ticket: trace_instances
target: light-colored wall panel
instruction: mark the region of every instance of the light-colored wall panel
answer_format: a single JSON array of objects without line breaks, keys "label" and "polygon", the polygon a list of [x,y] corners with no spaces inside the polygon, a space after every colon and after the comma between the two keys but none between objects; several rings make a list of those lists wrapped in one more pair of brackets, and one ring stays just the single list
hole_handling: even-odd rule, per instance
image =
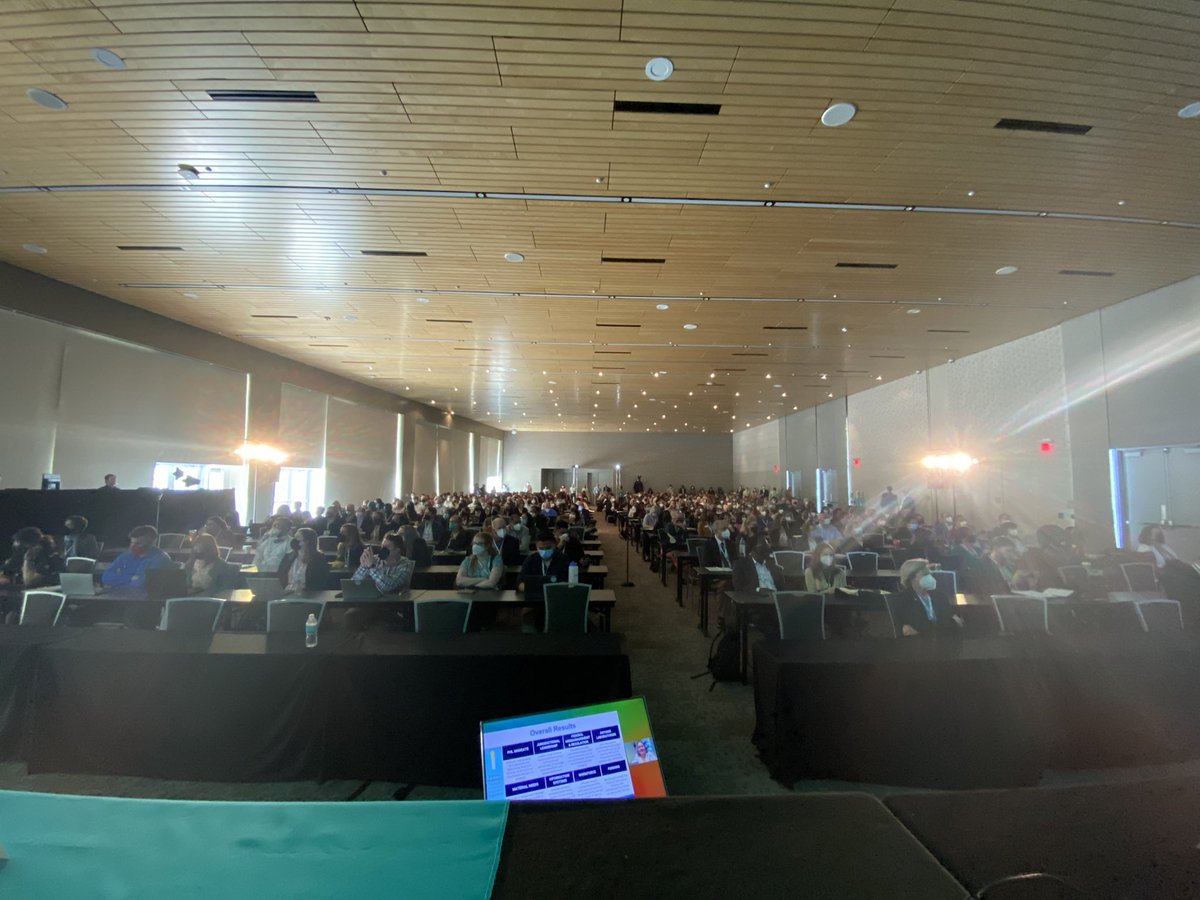
[{"label": "light-colored wall panel", "polygon": [[781,453],[782,421],[776,420],[760,426],[737,431],[732,436],[733,463],[734,477],[737,486],[775,488],[782,482],[783,461]]},{"label": "light-colored wall panel", "polygon": [[413,430],[412,443],[413,449],[411,467],[408,471],[410,492],[418,495],[433,492],[436,486],[435,482],[437,469],[438,456],[437,444],[438,428],[417,422]]},{"label": "light-colored wall panel", "polygon": [[320,468],[324,465],[328,395],[283,383],[281,392],[278,447],[289,454],[285,465],[292,467]]},{"label": "light-colored wall panel", "polygon": [[860,460],[860,465],[852,471],[854,491],[861,492],[867,505],[876,505],[881,495],[890,484],[898,495],[917,494],[925,489],[926,476],[918,461],[929,451],[928,421],[929,417],[926,375],[922,372],[849,397],[847,401],[848,419],[848,437],[851,456]]},{"label": "light-colored wall panel", "polygon": [[330,398],[328,408],[328,422],[325,453],[326,481],[326,501],[357,502],[378,498],[390,500],[394,493],[397,422],[397,414]]},{"label": "light-colored wall panel", "polygon": [[[67,329],[7,311],[0,311],[0,380],[6,387],[0,394],[0,461],[0,488],[34,488],[40,486],[41,475],[52,471],[55,441],[60,370]],[[65,484],[65,488],[99,485],[98,478],[82,484]]]}]

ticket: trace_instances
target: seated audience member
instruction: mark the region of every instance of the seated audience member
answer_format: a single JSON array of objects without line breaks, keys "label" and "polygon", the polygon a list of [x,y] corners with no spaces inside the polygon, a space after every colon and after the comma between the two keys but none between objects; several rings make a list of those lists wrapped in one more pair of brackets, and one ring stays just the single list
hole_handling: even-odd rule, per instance
[{"label": "seated audience member", "polygon": [[805,589],[810,592],[821,593],[846,586],[846,572],[835,564],[835,554],[833,546],[827,542],[816,547],[811,553],[808,566],[804,570]]},{"label": "seated audience member", "polygon": [[280,564],[278,571],[279,580],[287,593],[300,593],[324,590],[327,584],[330,566],[323,554],[317,550],[317,534],[311,529],[303,527],[297,529],[290,543],[291,549]]},{"label": "seated audience member", "polygon": [[504,563],[491,533],[479,532],[473,536],[470,552],[460,565],[455,581],[455,587],[461,589],[469,588],[494,589],[499,587],[504,575]]},{"label": "seated audience member", "polygon": [[415,565],[413,561],[404,555],[402,537],[394,532],[384,536],[380,549],[377,553],[366,547],[360,556],[359,567],[353,576],[354,582],[363,583],[369,578],[381,593],[400,593],[409,590]]},{"label": "seated audience member", "polygon": [[184,567],[188,592],[194,594],[213,595],[231,591],[237,587],[240,571],[238,566],[228,563],[220,559],[218,543],[212,534],[202,533],[197,535],[192,544],[191,555]]},{"label": "seated audience member", "polygon": [[328,524],[328,519],[326,515],[326,507],[318,507],[315,514],[308,524],[319,536],[325,535]]},{"label": "seated audience member", "polygon": [[333,564],[333,568],[352,570],[356,568],[365,548],[361,532],[357,525],[347,521],[339,531],[339,542],[336,548],[336,558]]},{"label": "seated audience member", "polygon": [[99,543],[96,537],[88,531],[89,523],[88,519],[81,515],[69,515],[65,521],[65,531],[62,543],[64,558],[73,557],[83,557],[93,559],[98,557],[100,549]]},{"label": "seated audience member", "polygon": [[785,590],[783,569],[770,557],[770,548],[766,543],[761,541],[753,545],[748,556],[734,561],[732,568],[733,590],[738,591],[751,591],[760,592]]},{"label": "seated audience member", "polygon": [[1084,561],[1067,546],[1065,531],[1058,525],[1051,524],[1040,527],[1037,532],[1038,547],[1029,549],[1025,555],[1026,562],[1037,577],[1038,590],[1064,587],[1058,570],[1065,565],[1080,564]]},{"label": "seated audience member", "polygon": [[557,549],[567,557],[568,563],[573,562],[581,566],[585,565],[585,551],[581,541],[570,533],[568,524],[560,519],[554,527],[554,533]]},{"label": "seated audience member", "polygon": [[542,588],[546,583],[564,583],[568,581],[569,573],[569,564],[567,558],[555,549],[555,539],[549,531],[541,531],[536,538],[536,552],[529,555],[522,565],[518,579],[518,589],[528,597],[541,597],[543,593]]},{"label": "seated audience member", "polygon": [[447,526],[445,521],[437,512],[432,503],[427,505],[421,515],[420,521],[417,525],[418,532],[427,545],[432,548],[440,549],[445,546],[447,535]]},{"label": "seated audience member", "polygon": [[57,574],[63,570],[63,560],[55,548],[53,539],[42,533],[40,529],[30,526],[17,531],[13,539],[12,554],[0,572],[0,585],[9,585],[27,588],[41,587],[55,582]]},{"label": "seated audience member", "polygon": [[955,612],[951,603],[935,591],[937,585],[927,560],[918,558],[906,561],[900,568],[900,590],[892,595],[890,600],[895,622],[904,637],[918,636],[922,637],[961,634],[963,620]]},{"label": "seated audience member", "polygon": [[463,519],[456,515],[449,520],[447,534],[447,541],[443,549],[448,552],[456,553],[461,552],[470,553],[474,532],[463,527]]},{"label": "seated audience member", "polygon": [[276,572],[284,557],[290,551],[291,521],[287,516],[275,516],[267,523],[268,527],[260,537],[255,550],[254,564],[262,574]]},{"label": "seated audience member", "polygon": [[[1194,607],[1200,599],[1200,574],[1189,564],[1181,560],[1175,551],[1166,544],[1164,531],[1160,525],[1146,525],[1139,534],[1137,552],[1152,554],[1159,584],[1167,597]],[[1196,612],[1193,608],[1188,612]]]},{"label": "seated audience member", "polygon": [[414,561],[416,568],[421,569],[432,565],[433,550],[420,536],[416,528],[409,523],[400,527],[400,533],[403,538],[406,556]]},{"label": "seated audience member", "polygon": [[298,522],[302,521],[307,522],[311,520],[311,515],[303,509],[303,503],[300,501],[295,501],[290,515],[293,520]]},{"label": "seated audience member", "polygon": [[809,543],[811,549],[822,543],[836,543],[842,538],[842,534],[832,522],[832,516],[828,513],[823,513],[819,516],[818,523],[809,533]]},{"label": "seated audience member", "polygon": [[[377,544],[382,542],[383,537],[391,531],[385,519],[383,510],[373,509],[369,513],[360,532],[363,544]],[[355,560],[359,557],[353,557],[347,560],[347,568],[350,568],[351,560]]]},{"label": "seated audience member", "polygon": [[167,553],[156,546],[158,531],[154,526],[144,525],[133,528],[129,534],[130,548],[122,554],[102,573],[101,582],[108,587],[124,587],[145,588],[145,572],[171,566],[171,558]]},{"label": "seated audience member", "polygon": [[491,527],[500,551],[501,557],[505,566],[521,565],[523,560],[520,550],[520,542],[518,538],[508,533],[508,520],[503,517],[497,517],[491,520]]},{"label": "seated audience member", "polygon": [[214,538],[218,547],[230,548],[240,546],[241,541],[230,528],[224,518],[217,516],[211,516],[206,521],[199,534],[208,534]]},{"label": "seated audience member", "polygon": [[725,519],[720,519],[713,523],[712,531],[714,535],[706,541],[702,556],[705,566],[715,568],[731,568],[734,562],[738,557],[737,549],[731,540],[732,532],[729,521]]}]

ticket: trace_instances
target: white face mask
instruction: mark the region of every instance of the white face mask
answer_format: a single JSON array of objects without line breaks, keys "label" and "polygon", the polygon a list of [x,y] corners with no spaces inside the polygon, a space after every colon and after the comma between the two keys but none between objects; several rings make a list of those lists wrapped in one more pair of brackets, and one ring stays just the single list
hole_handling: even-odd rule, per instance
[{"label": "white face mask", "polygon": [[826,567],[831,567],[834,562],[834,557],[827,555],[822,555],[820,558],[821,564]]},{"label": "white face mask", "polygon": [[925,590],[934,590],[937,586],[937,582],[935,577],[931,574],[924,574],[919,581],[919,586]]},{"label": "white face mask", "polygon": [[501,528],[496,530],[496,536],[501,539],[502,539],[506,536],[507,532],[506,528]]},{"label": "white face mask", "polygon": [[729,529],[725,529],[720,532],[720,537],[724,540],[729,540],[731,533]]}]

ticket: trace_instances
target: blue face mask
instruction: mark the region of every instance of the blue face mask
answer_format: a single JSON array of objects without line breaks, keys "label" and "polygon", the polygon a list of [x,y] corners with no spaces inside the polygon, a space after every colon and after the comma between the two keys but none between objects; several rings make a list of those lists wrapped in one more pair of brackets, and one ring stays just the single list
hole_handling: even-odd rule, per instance
[{"label": "blue face mask", "polygon": [[553,547],[549,549],[539,549],[538,552],[539,556],[543,559],[548,559],[552,558],[554,552]]},{"label": "blue face mask", "polygon": [[483,555],[486,551],[486,546],[483,544],[476,543],[472,545],[472,553],[475,555]]}]

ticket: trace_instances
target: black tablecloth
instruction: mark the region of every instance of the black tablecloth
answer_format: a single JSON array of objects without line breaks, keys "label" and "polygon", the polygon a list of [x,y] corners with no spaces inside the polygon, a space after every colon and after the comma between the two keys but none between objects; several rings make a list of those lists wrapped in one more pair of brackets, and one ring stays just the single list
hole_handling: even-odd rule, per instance
[{"label": "black tablecloth", "polygon": [[630,697],[629,663],[620,634],[536,635],[508,634],[424,635],[392,633],[322,634],[317,649],[305,649],[302,635],[238,633],[203,635],[90,629],[38,651],[37,682],[28,759],[30,771],[133,775],[193,780],[250,781],[311,779],[320,777],[379,778],[422,784],[479,785],[479,720]]},{"label": "black tablecloth", "polygon": [[510,809],[492,898],[620,897],[625,898],[879,898],[883,900],[935,900],[966,897],[966,892],[874,797],[858,794],[779,797],[711,797],[612,802],[514,803]]},{"label": "black tablecloth", "polygon": [[787,784],[801,777],[828,777],[856,781],[952,788],[1017,786],[1035,783],[1042,769],[1127,766],[1183,760],[1200,755],[1200,645],[1193,637],[1177,635],[1092,635],[1068,639],[1045,636],[967,641],[921,639],[815,643],[764,641],[755,650],[756,743],[772,774]]},{"label": "black tablecloth", "polygon": [[66,638],[70,634],[64,629],[12,625],[0,627],[0,760],[24,759],[24,741],[32,708],[36,670],[37,651],[40,646]]},{"label": "black tablecloth", "polygon": [[902,821],[972,892],[1011,875],[1034,872],[1052,873],[1095,898],[1184,898],[1200,896],[1200,854],[1195,847],[1200,833],[1200,778],[1075,787],[894,795],[886,803]]}]

